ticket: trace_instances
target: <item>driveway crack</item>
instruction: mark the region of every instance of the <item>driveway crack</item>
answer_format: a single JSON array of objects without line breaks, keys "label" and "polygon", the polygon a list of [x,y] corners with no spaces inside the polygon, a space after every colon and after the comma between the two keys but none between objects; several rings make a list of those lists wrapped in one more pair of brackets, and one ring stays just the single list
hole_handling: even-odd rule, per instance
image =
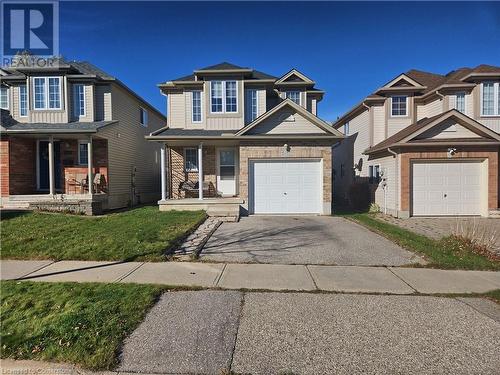
[{"label": "driveway crack", "polygon": [[240,312],[237,321],[237,325],[234,343],[231,353],[229,365],[229,373],[232,373],[232,369],[234,357],[234,353],[235,353],[238,335],[240,327],[241,321],[243,315],[243,311],[245,303],[245,295],[247,295],[243,292],[242,294],[240,308]]}]

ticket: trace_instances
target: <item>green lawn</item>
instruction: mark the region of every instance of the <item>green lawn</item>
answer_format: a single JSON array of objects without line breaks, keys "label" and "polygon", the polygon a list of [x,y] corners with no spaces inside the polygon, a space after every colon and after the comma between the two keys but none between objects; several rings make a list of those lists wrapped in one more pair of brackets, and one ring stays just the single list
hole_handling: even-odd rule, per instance
[{"label": "green lawn", "polygon": [[117,358],[124,338],[134,330],[163,291],[160,287],[150,285],[118,284],[107,284],[45,283],[4,281],[1,285],[1,358],[28,359],[75,363],[84,367],[94,369],[111,369],[117,362]]},{"label": "green lawn", "polygon": [[500,262],[495,262],[475,253],[469,246],[458,240],[452,237],[447,237],[440,240],[434,240],[399,227],[379,220],[372,214],[365,213],[343,213],[340,216],[353,220],[378,233],[384,236],[403,247],[411,251],[425,255],[426,259],[430,262],[429,267],[448,269],[492,270],[500,270]]},{"label": "green lawn", "polygon": [[2,213],[1,222],[1,259],[103,260],[146,261],[160,261],[164,259],[162,254],[199,225],[207,216],[203,211],[189,212],[179,211],[161,212],[155,206],[145,206],[122,212],[109,214],[101,217],[90,217],[50,213],[24,212],[12,212]]}]

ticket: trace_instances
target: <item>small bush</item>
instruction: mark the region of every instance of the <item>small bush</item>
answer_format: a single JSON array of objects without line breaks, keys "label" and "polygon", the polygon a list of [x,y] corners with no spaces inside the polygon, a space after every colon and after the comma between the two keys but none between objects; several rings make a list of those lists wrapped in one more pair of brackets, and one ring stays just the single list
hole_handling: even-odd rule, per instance
[{"label": "small bush", "polygon": [[377,213],[381,212],[380,207],[379,205],[375,203],[372,203],[370,204],[369,213]]}]

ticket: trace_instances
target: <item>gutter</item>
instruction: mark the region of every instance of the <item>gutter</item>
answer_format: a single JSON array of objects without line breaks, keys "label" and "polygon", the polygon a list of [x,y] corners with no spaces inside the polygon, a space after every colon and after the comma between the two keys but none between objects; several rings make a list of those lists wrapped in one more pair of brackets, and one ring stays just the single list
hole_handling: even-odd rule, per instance
[{"label": "gutter", "polygon": [[343,136],[331,135],[312,136],[310,135],[266,135],[258,136],[260,135],[250,136],[221,135],[211,136],[202,136],[204,135],[196,136],[161,136],[149,135],[144,138],[151,141],[168,140],[235,140],[285,140],[289,139],[298,140],[305,140],[303,139],[312,140],[327,140],[336,139],[341,140],[345,138]]}]

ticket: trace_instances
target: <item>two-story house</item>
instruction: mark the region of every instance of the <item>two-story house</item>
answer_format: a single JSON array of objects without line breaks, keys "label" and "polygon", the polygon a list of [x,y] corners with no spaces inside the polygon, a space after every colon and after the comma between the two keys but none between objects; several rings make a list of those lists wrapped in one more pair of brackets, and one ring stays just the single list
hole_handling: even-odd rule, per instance
[{"label": "two-story house", "polygon": [[346,139],[342,144],[334,149],[334,188],[337,202],[353,200],[354,184],[369,183],[372,202],[376,203],[381,211],[399,217],[453,215],[475,215],[488,216],[498,211],[500,123],[500,67],[481,65],[474,68],[461,68],[444,75],[412,70],[399,75],[367,97],[335,122],[334,127],[345,133]]},{"label": "two-story house", "polygon": [[226,63],[195,70],[192,74],[160,84],[159,88],[167,98],[167,111],[168,127],[152,134],[148,139],[162,144],[161,159],[166,171],[162,176],[162,199],[159,203],[162,210],[179,209],[207,209],[210,215],[239,217],[240,212],[252,214],[282,214],[287,213],[330,214],[332,201],[331,180],[332,161],[331,146],[343,138],[341,133],[317,116],[317,107],[325,92],[315,88],[315,82],[294,69],[279,78],[256,70]]},{"label": "two-story house", "polygon": [[160,149],[144,139],[146,135],[165,126],[166,118],[121,82],[88,62],[67,61],[60,59],[52,67],[38,67],[30,64],[29,56],[18,55],[16,68],[3,68],[0,73],[1,138],[0,142],[1,204],[5,207],[25,207],[93,213],[159,199]]}]

